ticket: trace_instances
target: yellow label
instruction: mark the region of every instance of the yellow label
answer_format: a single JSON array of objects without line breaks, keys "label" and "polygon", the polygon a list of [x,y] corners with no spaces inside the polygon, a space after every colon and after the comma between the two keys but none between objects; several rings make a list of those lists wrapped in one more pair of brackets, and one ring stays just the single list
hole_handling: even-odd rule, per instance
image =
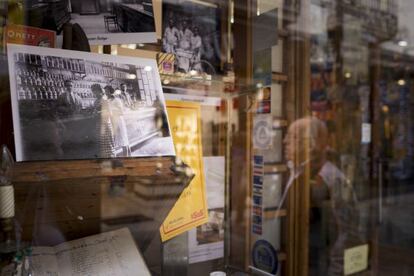
[{"label": "yellow label", "polygon": [[366,245],[363,245],[351,248],[345,250],[344,255],[344,275],[348,275],[363,271],[367,269],[368,267],[368,253],[369,249],[368,244],[364,244]]},{"label": "yellow label", "polygon": [[177,156],[193,170],[195,176],[187,188],[182,193],[160,228],[161,240],[165,241],[174,237],[190,229],[206,223],[208,219],[205,184],[202,153],[200,110],[200,105],[198,104],[174,101],[166,101],[167,108],[170,127]]}]

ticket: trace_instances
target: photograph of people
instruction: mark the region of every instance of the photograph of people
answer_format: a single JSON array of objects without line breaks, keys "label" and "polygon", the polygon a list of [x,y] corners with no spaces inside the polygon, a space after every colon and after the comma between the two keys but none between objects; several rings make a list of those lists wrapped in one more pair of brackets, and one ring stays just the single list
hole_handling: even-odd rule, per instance
[{"label": "photograph of people", "polygon": [[38,160],[77,159],[171,155],[175,154],[169,128],[164,99],[155,61],[142,59],[143,65],[140,65],[141,59],[125,58],[124,63],[119,62],[120,57],[36,47],[13,45],[10,49],[9,65],[16,74],[10,79],[13,96],[13,107],[17,115],[13,118],[16,132],[16,151],[18,160]]},{"label": "photograph of people", "polygon": [[205,73],[210,75],[214,75],[220,71],[221,50],[220,41],[220,9],[216,4],[190,1],[181,1],[178,5],[177,0],[173,0],[163,3],[163,52],[175,54],[176,60],[176,71],[183,73],[201,74]]}]

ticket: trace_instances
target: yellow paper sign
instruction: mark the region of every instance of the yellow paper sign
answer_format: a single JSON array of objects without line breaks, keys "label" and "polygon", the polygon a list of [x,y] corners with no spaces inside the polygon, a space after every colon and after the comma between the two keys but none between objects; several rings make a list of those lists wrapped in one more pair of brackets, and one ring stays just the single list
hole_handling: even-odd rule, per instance
[{"label": "yellow paper sign", "polygon": [[190,229],[206,223],[208,219],[203,163],[202,154],[200,111],[200,105],[198,104],[174,101],[167,101],[167,109],[170,126],[177,156],[193,170],[195,176],[187,188],[182,193],[160,228],[161,240],[165,241],[174,237]]},{"label": "yellow paper sign", "polygon": [[368,267],[368,253],[369,249],[368,244],[363,245],[350,248],[345,250],[344,255],[344,275],[348,275],[363,271],[367,269]]}]

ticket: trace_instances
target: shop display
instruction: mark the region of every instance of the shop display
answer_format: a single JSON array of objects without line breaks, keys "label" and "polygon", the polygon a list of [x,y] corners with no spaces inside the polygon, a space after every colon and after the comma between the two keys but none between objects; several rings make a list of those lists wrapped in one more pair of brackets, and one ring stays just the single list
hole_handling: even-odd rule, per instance
[{"label": "shop display", "polygon": [[151,275],[145,264],[143,259],[135,244],[134,240],[128,228],[122,228],[122,229],[91,236],[57,245],[53,247],[33,247],[31,256],[28,261],[28,265],[31,269],[30,273],[41,276],[54,275],[123,275],[127,276],[140,275],[144,276]]},{"label": "shop display", "polygon": [[162,47],[164,52],[176,55],[176,62],[175,71],[185,73],[205,73],[210,75],[214,75],[220,71],[221,53],[221,32],[220,9],[218,5],[210,2],[194,1],[184,1],[175,0],[171,1],[164,1],[163,6],[163,21],[162,36],[163,34]]},{"label": "shop display", "polygon": [[201,124],[200,105],[195,103],[191,103],[168,101],[167,107],[174,144],[177,156],[193,170],[195,176],[187,188],[182,193],[160,228],[161,239],[164,241],[168,240],[195,227],[202,225],[208,221],[208,214],[206,198],[206,192],[204,172],[201,130]]},{"label": "shop display", "polygon": [[224,231],[225,189],[225,160],[224,156],[203,157],[206,183],[206,188],[208,211],[209,218],[207,223],[192,229],[188,233],[189,264],[221,258],[224,256]]},{"label": "shop display", "polygon": [[146,59],[118,57],[88,53],[8,44],[9,68],[12,73],[10,76],[16,156],[17,161],[37,160],[78,159],[118,157],[169,156],[175,155],[167,117],[162,89],[155,61]]},{"label": "shop display", "polygon": [[54,31],[26,26],[18,25],[14,25],[10,24],[12,25],[7,25],[4,29],[4,43],[22,44],[27,45],[55,48],[56,34]]},{"label": "shop display", "polygon": [[[10,178],[11,154],[0,168],[0,274],[15,274],[21,268],[34,275],[54,274],[63,275],[258,275],[289,276],[304,275],[401,274],[411,269],[408,246],[413,234],[408,213],[401,212],[410,203],[414,131],[411,90],[413,86],[413,32],[410,25],[408,4],[399,4],[392,0],[344,1],[230,0],[226,1],[212,0],[11,0],[0,5],[0,32],[10,47],[5,51],[0,98],[0,143],[16,149],[17,162]],[[92,47],[71,48],[80,30],[84,30]],[[59,50],[53,46],[86,51],[82,52]],[[392,264],[403,272],[389,271]]]}]

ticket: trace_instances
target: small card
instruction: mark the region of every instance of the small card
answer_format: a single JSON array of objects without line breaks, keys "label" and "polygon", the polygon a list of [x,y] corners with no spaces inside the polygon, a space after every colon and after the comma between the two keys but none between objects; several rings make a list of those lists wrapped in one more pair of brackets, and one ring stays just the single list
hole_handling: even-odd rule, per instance
[{"label": "small card", "polygon": [[369,248],[368,244],[364,244],[366,245],[362,245],[347,249],[344,252],[344,275],[349,275],[366,270],[368,267],[368,258]]},{"label": "small card", "polygon": [[157,55],[157,59],[158,67],[160,74],[173,74],[174,72],[175,55],[170,53],[158,53]]}]

